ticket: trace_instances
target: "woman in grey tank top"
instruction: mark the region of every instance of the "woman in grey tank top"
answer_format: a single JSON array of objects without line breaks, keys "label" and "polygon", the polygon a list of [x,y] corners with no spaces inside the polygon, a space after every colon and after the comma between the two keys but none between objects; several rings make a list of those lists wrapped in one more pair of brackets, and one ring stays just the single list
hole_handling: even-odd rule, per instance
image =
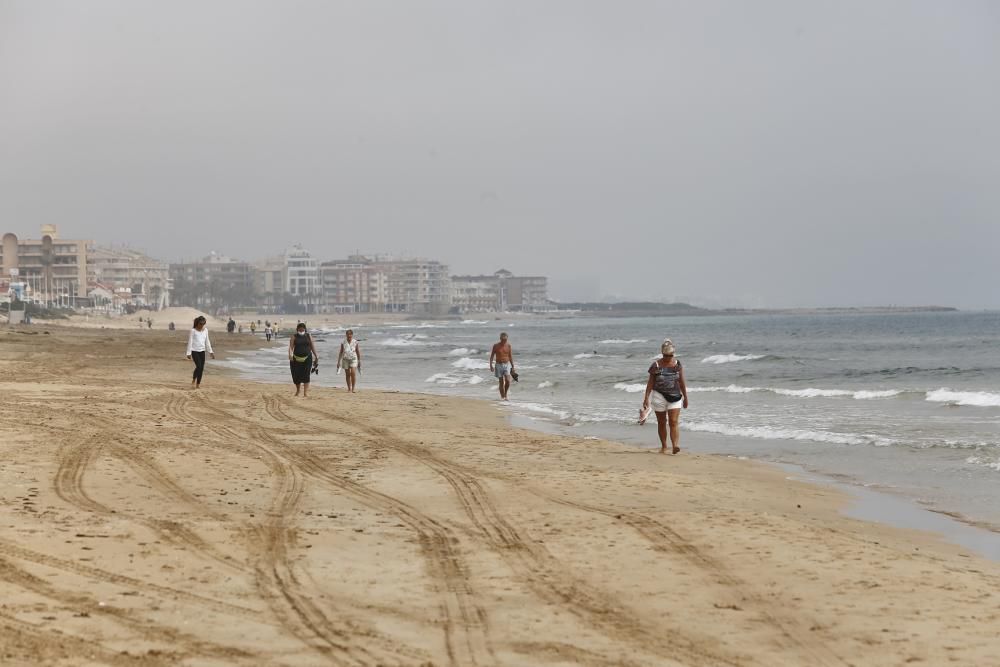
[{"label": "woman in grey tank top", "polygon": [[649,377],[645,391],[643,404],[640,413],[640,423],[644,423],[647,414],[651,406],[656,415],[658,426],[658,433],[661,444],[661,453],[666,453],[668,425],[673,454],[679,453],[679,419],[681,408],[688,408],[688,398],[683,369],[680,361],[675,358],[675,348],[670,339],[666,339],[661,346],[662,358],[653,362],[649,369]]}]

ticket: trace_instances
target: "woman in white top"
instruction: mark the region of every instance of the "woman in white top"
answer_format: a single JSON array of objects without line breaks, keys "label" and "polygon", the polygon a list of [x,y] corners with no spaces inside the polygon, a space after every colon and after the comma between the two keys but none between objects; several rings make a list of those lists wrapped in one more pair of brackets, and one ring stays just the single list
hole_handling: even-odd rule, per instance
[{"label": "woman in white top", "polygon": [[194,320],[192,330],[190,331],[186,354],[188,360],[194,360],[195,366],[192,381],[192,388],[196,389],[200,388],[207,353],[215,360],[214,354],[206,325],[207,319],[203,316],[199,316]]},{"label": "woman in white top", "polygon": [[358,341],[353,338],[353,330],[350,329],[346,331],[346,340],[341,344],[338,359],[338,367],[343,368],[345,371],[347,386],[349,392],[355,392],[357,374],[361,368],[361,355]]}]

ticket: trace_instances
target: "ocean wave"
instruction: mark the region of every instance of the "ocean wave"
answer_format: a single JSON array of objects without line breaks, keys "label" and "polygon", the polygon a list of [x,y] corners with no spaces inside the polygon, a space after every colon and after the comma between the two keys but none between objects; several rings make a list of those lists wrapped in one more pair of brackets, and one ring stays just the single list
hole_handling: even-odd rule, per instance
[{"label": "ocean wave", "polygon": [[723,387],[691,387],[687,390],[692,393],[718,392],[742,394],[756,392],[768,392],[783,396],[799,398],[827,398],[848,397],[858,400],[870,400],[892,398],[903,394],[903,390],[858,390],[807,388],[803,389],[768,388],[764,387],[746,387],[731,384]]},{"label": "ocean wave", "polygon": [[481,376],[475,374],[470,377],[464,377],[447,373],[436,373],[425,380],[426,383],[430,383],[450,386],[454,386],[462,384],[477,385],[481,383],[486,379]]},{"label": "ocean wave", "polygon": [[966,463],[980,466],[990,468],[996,471],[1000,472],[1000,460],[992,460],[978,456],[970,456],[965,461]]},{"label": "ocean wave", "polygon": [[681,426],[687,430],[758,439],[810,441],[846,445],[864,445],[889,446],[897,443],[897,441],[872,434],[848,434],[824,431],[816,431],[800,429],[789,429],[765,427],[742,427],[710,422],[689,422]]},{"label": "ocean wave", "polygon": [[760,391],[765,391],[765,389],[757,387],[744,387],[731,384],[724,387],[688,387],[688,393],[722,392],[729,393],[737,393],[739,394]]},{"label": "ocean wave", "polygon": [[465,356],[480,353],[475,349],[462,347],[454,349],[449,352],[449,356]]},{"label": "ocean wave", "polygon": [[607,357],[607,355],[603,355],[596,353],[581,353],[574,355],[573,359],[603,358]]},{"label": "ocean wave", "polygon": [[446,373],[436,373],[425,380],[426,383],[431,383],[451,385],[455,385],[460,384],[463,380],[462,378]]},{"label": "ocean wave", "polygon": [[488,322],[489,321],[481,320],[473,320],[469,319],[471,320],[462,320],[461,323],[464,324],[487,324]]},{"label": "ocean wave", "polygon": [[555,383],[551,381],[543,381],[537,385],[537,388],[541,389],[550,388],[555,386]]},{"label": "ocean wave", "polygon": [[432,329],[445,328],[445,325],[424,322],[419,324],[405,324],[401,325],[395,324],[389,326],[389,328],[396,329]]},{"label": "ocean wave", "polygon": [[423,342],[416,340],[411,337],[395,337],[393,338],[389,338],[379,342],[380,345],[391,347],[425,346],[430,343]]},{"label": "ocean wave", "polygon": [[646,387],[646,383],[625,383],[619,382],[614,385],[614,388],[629,393],[636,393],[644,391]]},{"label": "ocean wave", "polygon": [[466,356],[451,363],[451,366],[455,368],[467,370],[485,370],[490,368],[489,363],[478,359],[473,359]]},{"label": "ocean wave", "polygon": [[1000,407],[1000,394],[981,391],[956,391],[946,388],[942,388],[937,390],[926,392],[926,401],[946,403],[953,405],[983,407]]},{"label": "ocean wave", "polygon": [[599,341],[601,345],[621,344],[632,344],[645,343],[649,342],[648,339],[630,339],[626,340],[622,339],[607,339]]},{"label": "ocean wave", "polygon": [[720,354],[718,355],[712,355],[701,360],[701,363],[707,363],[718,364],[757,360],[765,358],[766,355],[762,355],[748,354],[744,355],[734,354]]},{"label": "ocean wave", "polygon": [[518,402],[511,405],[517,408],[555,416],[561,419],[567,419],[570,415],[570,413],[546,405],[527,402]]}]

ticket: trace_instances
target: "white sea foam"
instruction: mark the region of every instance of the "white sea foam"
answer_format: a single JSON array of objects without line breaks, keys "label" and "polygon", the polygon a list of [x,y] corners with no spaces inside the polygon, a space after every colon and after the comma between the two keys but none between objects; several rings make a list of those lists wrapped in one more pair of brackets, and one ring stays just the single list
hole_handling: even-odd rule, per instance
[{"label": "white sea foam", "polygon": [[632,384],[628,383],[620,383],[615,383],[614,388],[629,393],[636,393],[644,391],[646,384],[644,383],[636,383]]},{"label": "white sea foam", "polygon": [[736,393],[740,394],[758,391],[763,391],[763,389],[758,387],[744,387],[732,384],[723,387],[719,386],[705,387],[689,387],[688,390],[691,393],[715,392]]},{"label": "white sea foam", "polygon": [[833,397],[838,397],[851,396],[854,392],[847,390],[810,388],[793,390],[777,388],[771,390],[773,393],[784,396],[804,398]]},{"label": "white sea foam", "polygon": [[395,329],[430,329],[443,328],[446,325],[424,322],[419,324],[394,324],[388,327],[390,328]]},{"label": "white sea foam", "polygon": [[692,387],[688,388],[689,392],[694,393],[719,392],[741,394],[756,392],[768,392],[783,396],[798,398],[827,398],[848,397],[858,400],[869,400],[891,398],[901,395],[903,392],[899,390],[862,390],[828,389],[813,388],[797,389],[754,387],[746,387],[732,384],[727,386]]},{"label": "white sea foam", "polygon": [[531,411],[555,416],[561,419],[565,419],[569,417],[570,413],[550,407],[546,405],[533,403],[525,403],[519,402],[513,405],[518,408],[522,408]]},{"label": "white sea foam", "polygon": [[437,373],[424,380],[428,383],[432,383],[450,385],[456,385],[462,382],[462,378],[446,373]]},{"label": "white sea foam", "polygon": [[455,368],[467,370],[482,370],[489,369],[489,363],[479,359],[473,359],[466,356],[451,363],[451,366]]},{"label": "white sea foam", "polygon": [[984,407],[1000,407],[1000,394],[996,393],[978,391],[956,391],[946,388],[942,388],[937,390],[927,392],[926,397],[926,401],[946,403],[954,405]]},{"label": "white sea foam", "polygon": [[470,320],[462,320],[461,324],[487,324],[488,322],[489,321],[481,320],[474,320],[468,319]]},{"label": "white sea foam", "polygon": [[454,349],[449,352],[449,356],[465,356],[474,354],[478,354],[478,350],[469,348],[462,347]]},{"label": "white sea foam", "polygon": [[649,342],[648,339],[606,339],[600,341],[600,344],[606,345],[617,344],[632,344],[645,343]]},{"label": "white sea foam", "polygon": [[967,463],[987,467],[1000,472],[1000,460],[991,460],[977,456],[970,456],[964,461]]},{"label": "white sea foam", "polygon": [[823,431],[815,431],[799,429],[788,429],[765,427],[741,427],[709,422],[690,422],[681,426],[687,430],[758,439],[777,440],[792,440],[809,441],[848,445],[866,445],[887,446],[895,444],[894,440],[870,434],[847,434]]},{"label": "white sea foam", "polygon": [[429,343],[422,342],[409,337],[396,337],[383,340],[379,344],[384,346],[393,347],[425,346]]},{"label": "white sea foam", "polygon": [[747,355],[731,354],[722,354],[718,355],[712,355],[702,359],[702,363],[708,363],[717,364],[730,363],[744,361],[751,361],[764,358],[765,355],[745,354]]},{"label": "white sea foam", "polygon": [[479,384],[483,382],[485,378],[478,375],[474,375],[467,380],[470,385],[475,385]]},{"label": "white sea foam", "polygon": [[538,384],[538,388],[541,389],[549,388],[554,386],[554,382],[550,381],[544,381]]},{"label": "white sea foam", "polygon": [[877,399],[892,398],[900,395],[902,392],[898,390],[862,390],[854,392],[853,398],[859,400],[870,400]]},{"label": "white sea foam", "polygon": [[573,359],[584,359],[591,358],[604,357],[607,355],[602,355],[595,353],[581,353],[574,355]]}]

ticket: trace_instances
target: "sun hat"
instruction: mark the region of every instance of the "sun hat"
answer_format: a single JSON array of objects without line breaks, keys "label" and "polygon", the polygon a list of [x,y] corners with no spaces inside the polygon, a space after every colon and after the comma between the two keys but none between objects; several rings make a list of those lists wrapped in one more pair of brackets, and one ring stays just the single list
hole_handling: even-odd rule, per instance
[{"label": "sun hat", "polygon": [[661,354],[667,355],[671,355],[675,353],[675,348],[670,338],[664,340],[661,346]]}]

